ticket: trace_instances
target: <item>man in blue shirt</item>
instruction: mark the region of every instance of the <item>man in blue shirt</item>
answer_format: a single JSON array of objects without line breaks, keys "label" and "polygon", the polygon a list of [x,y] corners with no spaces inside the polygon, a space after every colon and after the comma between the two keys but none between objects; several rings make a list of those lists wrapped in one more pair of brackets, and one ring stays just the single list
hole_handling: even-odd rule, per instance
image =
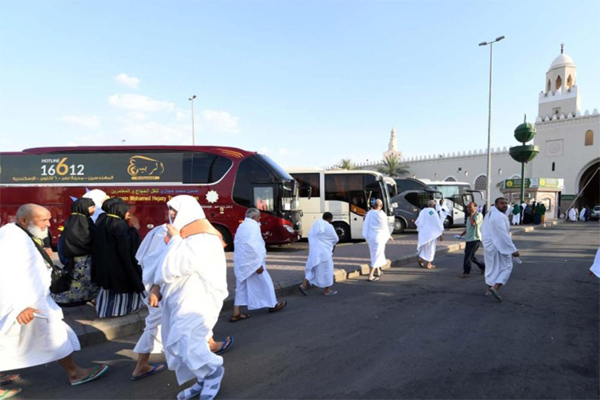
[{"label": "man in blue shirt", "polygon": [[477,259],[475,255],[481,244],[481,227],[483,220],[483,215],[477,211],[477,205],[472,201],[467,207],[467,211],[469,215],[466,222],[466,228],[460,236],[466,236],[466,243],[464,261],[464,269],[463,274],[460,275],[461,278],[467,278],[470,276],[471,264],[474,263],[480,268],[481,275],[485,272],[485,265]]}]

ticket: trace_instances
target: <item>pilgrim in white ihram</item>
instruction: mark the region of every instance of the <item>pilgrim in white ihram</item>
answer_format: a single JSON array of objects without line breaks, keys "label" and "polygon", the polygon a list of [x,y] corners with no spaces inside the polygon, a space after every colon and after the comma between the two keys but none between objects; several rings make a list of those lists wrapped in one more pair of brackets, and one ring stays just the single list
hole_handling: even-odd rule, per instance
[{"label": "pilgrim in white ihram", "polygon": [[306,296],[309,283],[310,284],[324,289],[324,294],[328,296],[337,294],[337,291],[333,291],[329,289],[334,284],[334,274],[333,251],[335,246],[338,242],[339,238],[332,224],[333,217],[331,213],[326,212],[320,220],[315,221],[308,234],[309,248],[309,254],[305,269],[305,279],[302,285],[300,285],[300,291]]},{"label": "pilgrim in white ihram", "polygon": [[[431,262],[434,260],[436,248],[437,239],[443,240],[443,222],[438,216],[433,207],[435,202],[434,200],[430,200],[427,207],[420,211],[419,215],[415,223],[418,230],[418,242],[417,249],[419,257],[419,264],[421,267],[431,269],[436,267]],[[426,266],[423,261],[427,262]]]},{"label": "pilgrim in white ihram", "polygon": [[159,286],[162,309],[162,342],[169,369],[175,371],[178,383],[182,385],[192,379],[198,380],[193,386],[179,393],[178,399],[190,398],[200,394],[203,399],[212,399],[217,395],[224,372],[222,357],[215,355],[210,349],[208,342],[213,335],[212,331],[216,323],[224,301],[228,294],[226,278],[226,258],[218,231],[195,233],[192,228],[185,238],[179,233],[185,228],[193,227],[199,222],[209,224],[201,207],[193,197],[185,195],[175,197],[168,202],[169,210],[169,217],[173,219],[173,224],[167,226],[167,237],[168,243],[153,277],[147,283]]},{"label": "pilgrim in white ihram", "polygon": [[594,262],[590,269],[590,275],[592,275],[592,274],[599,278],[600,278],[600,247],[597,252],[595,257]]},{"label": "pilgrim in white ihram", "polygon": [[568,217],[570,221],[575,222],[577,221],[577,210],[574,208],[570,208],[568,212]]},{"label": "pilgrim in white ihram", "polygon": [[378,275],[382,274],[380,269],[388,263],[385,255],[385,248],[386,244],[390,239],[393,241],[390,228],[388,223],[387,216],[383,210],[383,202],[378,198],[375,202],[374,208],[367,213],[364,222],[362,234],[367,242],[370,253],[371,263],[370,273],[368,280],[373,281],[379,280],[379,277],[375,277],[375,272],[377,269]]},{"label": "pilgrim in white ihram", "polygon": [[510,277],[513,267],[512,257],[518,257],[519,254],[510,236],[510,225],[508,219],[504,213],[507,206],[505,199],[500,198],[496,200],[495,205],[485,217],[482,226],[482,242],[484,247],[485,271],[485,280],[490,292],[499,301],[503,301],[498,292],[501,285],[505,285]]},{"label": "pilgrim in white ihram", "polygon": [[236,322],[249,316],[239,312],[239,306],[247,306],[248,310],[253,310],[267,307],[271,312],[283,309],[287,303],[285,301],[278,303],[275,293],[273,282],[266,268],[266,249],[260,226],[260,211],[255,208],[249,208],[246,213],[246,217],[237,230],[234,241],[234,271],[236,278],[236,288],[233,314],[230,322]]}]

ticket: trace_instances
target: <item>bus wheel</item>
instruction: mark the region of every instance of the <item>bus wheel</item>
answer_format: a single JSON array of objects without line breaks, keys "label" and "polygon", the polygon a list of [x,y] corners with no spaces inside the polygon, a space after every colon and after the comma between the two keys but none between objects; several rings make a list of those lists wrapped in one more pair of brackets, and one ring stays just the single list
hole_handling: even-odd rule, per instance
[{"label": "bus wheel", "polygon": [[223,249],[227,252],[233,251],[233,241],[231,235],[228,230],[228,229],[220,225],[215,224],[214,226],[221,234],[226,245],[227,246]]},{"label": "bus wheel", "polygon": [[350,241],[351,236],[350,232],[350,228],[347,223],[341,222],[335,222],[334,221],[333,226],[335,230],[338,235],[340,243],[341,242],[346,242]]},{"label": "bus wheel", "polygon": [[395,218],[394,229],[394,233],[398,234],[403,233],[406,228],[406,224],[403,219],[399,218]]},{"label": "bus wheel", "polygon": [[444,221],[443,223],[444,229],[448,229],[452,227],[453,223],[451,218],[449,217],[447,217]]}]

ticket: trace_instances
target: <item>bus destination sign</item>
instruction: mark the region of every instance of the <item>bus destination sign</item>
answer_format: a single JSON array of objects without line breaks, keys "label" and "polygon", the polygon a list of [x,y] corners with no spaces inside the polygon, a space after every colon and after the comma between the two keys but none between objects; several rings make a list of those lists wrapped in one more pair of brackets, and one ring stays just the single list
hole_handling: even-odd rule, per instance
[{"label": "bus destination sign", "polygon": [[30,184],[101,183],[163,182],[181,182],[182,176],[183,154],[179,153],[145,153],[141,154],[112,152],[114,153],[77,153],[32,155],[28,154],[18,155],[4,155],[0,157],[0,184],[10,185],[17,184]]}]

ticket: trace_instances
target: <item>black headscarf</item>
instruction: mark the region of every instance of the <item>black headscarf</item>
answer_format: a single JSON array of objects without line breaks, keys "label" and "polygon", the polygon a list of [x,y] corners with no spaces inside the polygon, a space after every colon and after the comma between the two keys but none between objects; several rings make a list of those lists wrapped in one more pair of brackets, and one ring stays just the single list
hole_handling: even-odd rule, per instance
[{"label": "black headscarf", "polygon": [[144,286],[142,280],[142,270],[134,256],[141,242],[139,234],[135,228],[130,228],[124,218],[130,207],[120,199],[110,202],[105,209],[104,205],[112,199],[108,199],[103,205],[106,214],[102,220],[98,219],[98,223],[92,258],[92,281],[105,289],[120,293],[129,293],[133,292],[140,293],[144,291]]},{"label": "black headscarf", "polygon": [[101,208],[105,212],[101,214],[100,214],[96,220],[96,225],[99,225],[102,220],[107,217],[106,216],[107,210],[114,204],[118,202],[123,202],[122,198],[114,197],[115,198],[110,198],[104,201]]},{"label": "black headscarf", "polygon": [[71,215],[65,223],[63,231],[61,235],[61,251],[63,255],[69,258],[80,256],[88,255],[92,253],[94,238],[96,227],[90,217],[89,207],[96,205],[92,199],[82,198],[75,201],[71,207]]}]

